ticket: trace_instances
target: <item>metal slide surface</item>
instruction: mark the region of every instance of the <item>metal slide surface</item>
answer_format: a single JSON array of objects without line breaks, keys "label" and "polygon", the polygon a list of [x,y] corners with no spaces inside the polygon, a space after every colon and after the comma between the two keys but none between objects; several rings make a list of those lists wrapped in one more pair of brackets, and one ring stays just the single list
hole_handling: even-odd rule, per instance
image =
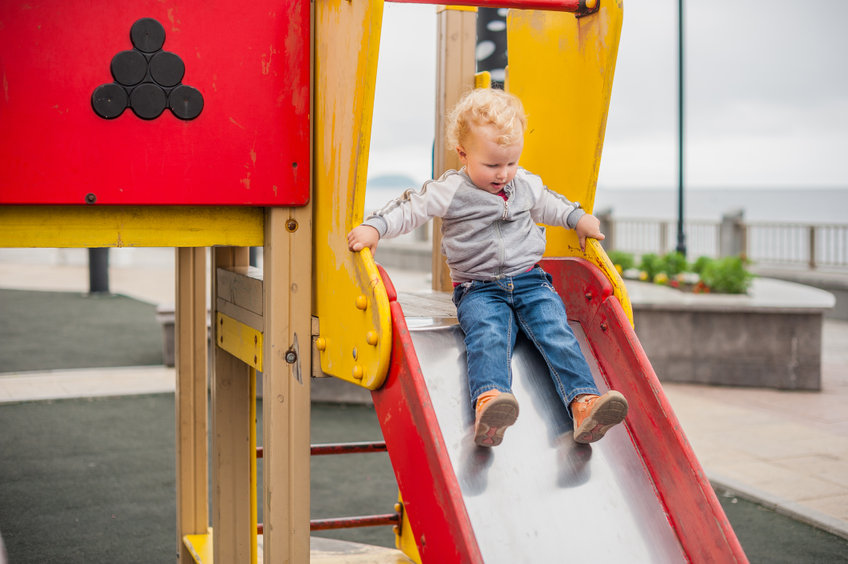
[{"label": "metal slide surface", "polygon": [[[430,398],[480,551],[486,563],[505,562],[603,561],[680,562],[686,560],[645,467],[624,425],[612,429],[602,441],[588,446],[573,442],[571,422],[550,380],[546,367],[531,343],[520,337],[513,358],[513,389],[521,407],[517,423],[507,431],[503,444],[491,449],[473,445],[473,415],[467,386],[463,337],[457,325],[419,318],[406,318]],[[601,390],[608,388],[579,323],[571,323]]]},{"label": "metal slide surface", "polygon": [[514,392],[520,404],[520,416],[499,447],[488,449],[474,446],[472,434],[473,414],[467,388],[465,347],[452,305],[432,294],[399,303],[397,293],[383,271],[393,322],[392,362],[385,385],[371,393],[404,503],[404,514],[423,562],[491,563],[584,561],[691,562],[747,562],[744,552],[712,489],[608,280],[587,260],[572,258],[544,259],[543,265],[566,304],[570,322],[601,391],[612,387],[627,396],[630,409],[625,423],[611,430],[602,440],[589,446],[573,443],[571,423],[550,381],[546,367],[530,342],[519,338],[512,362]]}]

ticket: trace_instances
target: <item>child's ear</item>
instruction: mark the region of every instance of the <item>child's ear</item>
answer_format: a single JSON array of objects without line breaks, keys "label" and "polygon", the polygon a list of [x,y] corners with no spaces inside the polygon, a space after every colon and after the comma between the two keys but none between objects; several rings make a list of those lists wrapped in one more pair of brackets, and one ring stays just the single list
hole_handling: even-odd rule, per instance
[{"label": "child's ear", "polygon": [[455,149],[456,150],[460,160],[464,165],[466,162],[467,154],[465,150],[462,146],[458,145]]}]

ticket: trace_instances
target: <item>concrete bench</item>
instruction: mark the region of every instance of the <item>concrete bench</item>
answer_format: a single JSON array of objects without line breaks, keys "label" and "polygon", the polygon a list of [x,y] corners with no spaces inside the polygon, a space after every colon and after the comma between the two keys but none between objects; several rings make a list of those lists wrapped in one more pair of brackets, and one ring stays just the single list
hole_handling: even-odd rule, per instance
[{"label": "concrete bench", "polygon": [[824,314],[834,307],[835,299],[829,292],[790,282],[766,278],[755,278],[748,295],[693,294],[650,283],[627,281],[626,285],[633,305],[636,332],[659,378],[664,381],[801,390],[821,390],[822,325]]}]

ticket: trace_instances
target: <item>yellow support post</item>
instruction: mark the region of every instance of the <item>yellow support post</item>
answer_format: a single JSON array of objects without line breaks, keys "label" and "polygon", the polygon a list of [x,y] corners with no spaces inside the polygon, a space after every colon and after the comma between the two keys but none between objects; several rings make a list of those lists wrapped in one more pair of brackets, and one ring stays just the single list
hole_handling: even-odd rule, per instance
[{"label": "yellow support post", "polygon": [[347,249],[346,233],[362,221],[373,105],[383,6],[382,0],[316,0],[315,5],[315,71],[313,199],[314,204],[315,312],[320,322],[320,333],[316,340],[322,372],[371,389],[379,387],[387,375],[391,343],[391,325],[387,294],[369,251],[353,254]]},{"label": "yellow support post", "polygon": [[[581,204],[590,213],[593,209],[597,182],[623,16],[622,0],[602,0],[598,12],[581,17],[568,13],[511,9],[507,21],[509,52],[508,89],[522,99],[529,116],[530,123],[521,160],[522,166],[541,176],[550,188]],[[613,284],[615,293],[632,322],[632,308],[622,280],[599,243],[590,240],[585,253],[581,251],[574,231],[550,227],[546,256],[582,256],[599,266]]]}]

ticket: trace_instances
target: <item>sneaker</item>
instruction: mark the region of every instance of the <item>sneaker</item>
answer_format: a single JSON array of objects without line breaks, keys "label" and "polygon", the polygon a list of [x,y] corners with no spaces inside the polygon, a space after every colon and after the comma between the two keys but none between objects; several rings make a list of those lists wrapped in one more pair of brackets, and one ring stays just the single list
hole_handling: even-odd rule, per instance
[{"label": "sneaker", "polygon": [[579,443],[587,444],[597,441],[602,438],[609,429],[625,420],[628,409],[627,399],[620,393],[616,391],[609,391],[602,396],[588,394],[580,396],[571,402],[571,409],[574,420],[574,440]]},{"label": "sneaker", "polygon": [[499,445],[502,441],[505,429],[515,423],[519,410],[518,403],[513,394],[490,390],[478,396],[476,404],[475,442],[478,446],[491,447]]}]

